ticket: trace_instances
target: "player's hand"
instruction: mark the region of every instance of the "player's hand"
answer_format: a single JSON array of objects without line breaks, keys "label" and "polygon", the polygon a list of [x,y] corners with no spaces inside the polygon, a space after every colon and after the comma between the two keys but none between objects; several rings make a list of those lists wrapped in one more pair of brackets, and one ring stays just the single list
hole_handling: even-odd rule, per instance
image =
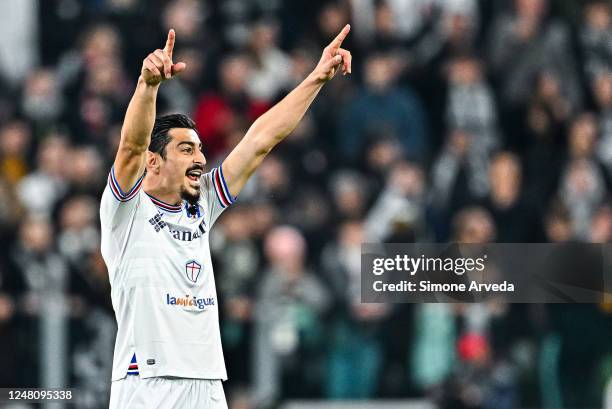
[{"label": "player's hand", "polygon": [[141,76],[148,85],[156,85],[165,80],[169,79],[183,71],[186,67],[186,64],[182,62],[173,63],[172,59],[175,40],[175,33],[173,29],[170,29],[164,49],[158,49],[151,53],[144,59],[141,71]]},{"label": "player's hand", "polygon": [[318,81],[325,82],[331,80],[338,70],[342,70],[344,76],[351,73],[351,63],[352,57],[350,51],[341,48],[342,43],[350,31],[350,26],[348,23],[337,36],[323,51],[322,56],[315,70],[315,75]]}]

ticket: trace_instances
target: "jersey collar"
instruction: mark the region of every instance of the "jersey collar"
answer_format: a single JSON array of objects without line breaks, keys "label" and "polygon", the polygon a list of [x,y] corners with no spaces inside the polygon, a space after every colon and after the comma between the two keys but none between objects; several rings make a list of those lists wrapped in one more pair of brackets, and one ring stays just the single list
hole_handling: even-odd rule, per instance
[{"label": "jersey collar", "polygon": [[171,213],[178,213],[182,211],[182,207],[179,203],[179,205],[171,205],[164,202],[145,192],[147,195],[156,206],[161,209]]}]

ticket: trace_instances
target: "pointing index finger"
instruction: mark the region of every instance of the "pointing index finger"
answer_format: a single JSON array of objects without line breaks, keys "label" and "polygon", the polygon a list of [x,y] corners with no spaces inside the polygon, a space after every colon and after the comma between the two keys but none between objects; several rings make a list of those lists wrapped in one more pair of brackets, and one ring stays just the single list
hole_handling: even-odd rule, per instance
[{"label": "pointing index finger", "polygon": [[348,34],[350,30],[350,24],[346,24],[344,27],[334,40],[330,43],[331,48],[336,49],[340,48],[341,45],[344,40]]},{"label": "pointing index finger", "polygon": [[163,51],[167,53],[170,58],[172,59],[172,55],[175,41],[175,31],[171,28],[168,33],[166,44]]}]

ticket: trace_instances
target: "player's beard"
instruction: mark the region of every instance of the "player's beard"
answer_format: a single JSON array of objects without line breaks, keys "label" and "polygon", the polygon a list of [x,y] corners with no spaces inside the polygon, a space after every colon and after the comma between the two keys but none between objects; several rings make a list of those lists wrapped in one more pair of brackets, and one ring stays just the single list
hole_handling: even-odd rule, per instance
[{"label": "player's beard", "polygon": [[192,190],[185,187],[186,186],[181,186],[180,194],[182,199],[186,201],[191,205],[197,205],[200,195],[200,188],[193,188],[194,192],[189,191]]}]

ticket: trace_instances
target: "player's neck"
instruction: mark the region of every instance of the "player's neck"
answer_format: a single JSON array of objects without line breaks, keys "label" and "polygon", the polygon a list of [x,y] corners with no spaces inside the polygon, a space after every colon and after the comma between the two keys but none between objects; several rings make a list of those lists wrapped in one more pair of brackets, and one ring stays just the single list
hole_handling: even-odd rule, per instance
[{"label": "player's neck", "polygon": [[180,194],[176,190],[172,190],[167,187],[163,185],[162,181],[157,178],[153,178],[148,175],[143,179],[143,190],[149,195],[167,204],[172,205],[180,205],[182,201]]}]

